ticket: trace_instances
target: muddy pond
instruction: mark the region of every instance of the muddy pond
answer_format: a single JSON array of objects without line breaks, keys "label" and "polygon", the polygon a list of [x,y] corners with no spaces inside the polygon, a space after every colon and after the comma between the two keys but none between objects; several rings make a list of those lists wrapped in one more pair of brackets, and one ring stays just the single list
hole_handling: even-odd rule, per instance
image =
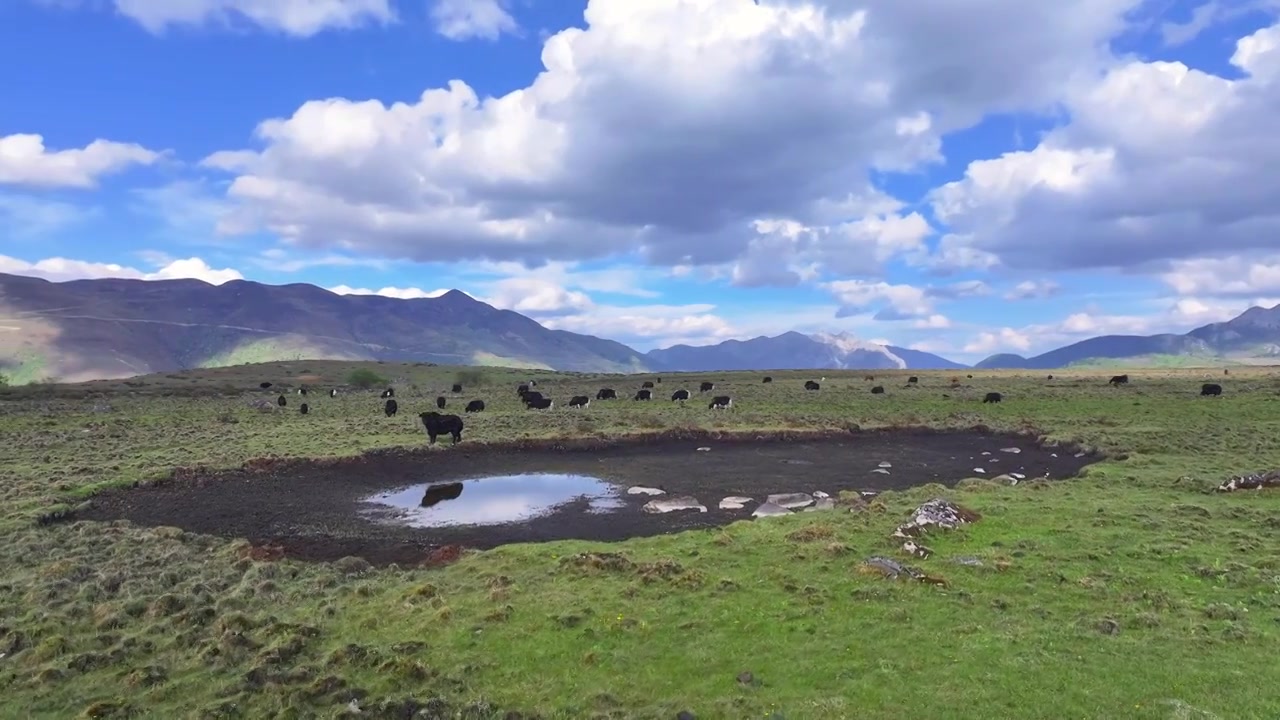
[{"label": "muddy pond", "polygon": [[[799,512],[822,507],[818,499],[844,491],[880,491],[936,483],[951,486],[965,477],[1069,478],[1100,458],[1071,447],[1039,447],[1028,437],[974,431],[954,432],[913,430],[846,433],[828,439],[744,440],[689,439],[639,442],[601,442],[585,447],[508,448],[477,445],[428,452],[374,454],[328,463],[293,462],[269,472],[232,471],[187,478],[152,487],[102,493],[78,519],[100,520],[127,519],[142,525],[172,525],[192,531],[280,546],[287,555],[316,561],[356,555],[376,564],[417,563],[433,548],[451,544],[484,549],[510,543],[574,539],[609,541],[710,527],[751,518],[768,496],[804,492],[816,498],[811,507],[793,501],[788,509]],[[691,509],[655,512],[673,504]]]}]

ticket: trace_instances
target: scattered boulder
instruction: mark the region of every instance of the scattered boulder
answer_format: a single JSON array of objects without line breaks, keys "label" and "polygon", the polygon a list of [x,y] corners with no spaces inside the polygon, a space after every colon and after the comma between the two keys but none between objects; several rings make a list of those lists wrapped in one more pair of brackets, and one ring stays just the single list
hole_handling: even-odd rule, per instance
[{"label": "scattered boulder", "polygon": [[755,502],[753,498],[742,496],[728,496],[721,500],[718,507],[723,510],[737,510],[744,509],[747,503]]},{"label": "scattered boulder", "polygon": [[1019,478],[1015,477],[1011,474],[1002,474],[991,478],[992,481],[1014,485],[1018,483]]},{"label": "scattered boulder", "polygon": [[871,471],[872,473],[888,475],[890,474],[889,470],[882,468],[877,468]]},{"label": "scattered boulder", "polygon": [[880,468],[891,468],[892,464],[887,461],[883,461],[878,464],[879,469]]},{"label": "scattered boulder", "polygon": [[796,493],[790,493],[772,494],[767,497],[766,504],[775,504],[790,509],[802,508],[811,505],[815,502],[815,498],[811,494],[798,492]]},{"label": "scattered boulder", "polygon": [[708,452],[712,449],[709,447],[703,446],[705,447],[698,447],[695,451],[702,452]]},{"label": "scattered boulder", "polygon": [[823,491],[819,490],[812,493],[813,497],[820,499],[830,498],[831,495]]},{"label": "scattered boulder", "polygon": [[641,486],[634,486],[628,488],[626,492],[630,495],[646,495],[653,496],[667,494],[663,490],[656,488]]},{"label": "scattered boulder", "polygon": [[972,470],[976,473],[983,474],[987,473],[986,472],[985,468],[977,467]]},{"label": "scattered boulder", "polygon": [[643,506],[642,510],[647,513],[665,513],[683,510],[696,510],[700,512],[707,512],[707,508],[692,496],[679,496],[670,498],[650,501]]},{"label": "scattered boulder", "polygon": [[923,545],[921,545],[911,540],[909,540],[903,543],[902,548],[905,552],[921,559],[927,559],[933,554],[933,550]]},{"label": "scattered boulder", "polygon": [[1280,488],[1280,469],[1264,473],[1257,473],[1240,476],[1234,476],[1224,481],[1216,488],[1216,492],[1231,492],[1241,490],[1255,490]]},{"label": "scattered boulder", "polygon": [[877,574],[889,579],[905,578],[934,584],[947,585],[945,580],[929,575],[918,569],[881,556],[874,556],[869,558],[859,567],[858,572],[862,574]]},{"label": "scattered boulder", "polygon": [[1022,449],[1015,447],[1009,447],[1007,448],[1002,448],[1001,452],[1012,454],[1020,454]]},{"label": "scattered boulder", "polygon": [[752,517],[772,517],[792,514],[791,511],[785,507],[771,502],[765,502],[758,506],[756,510],[752,513]]},{"label": "scattered boulder", "polygon": [[826,510],[831,510],[835,508],[835,501],[827,496],[827,498],[818,498],[813,505],[803,508],[803,511],[808,512]]},{"label": "scattered boulder", "polygon": [[924,503],[916,509],[909,520],[898,527],[892,537],[907,538],[915,538],[925,534],[928,528],[933,527],[949,530],[977,521],[981,516],[976,512],[939,498],[935,498]]}]

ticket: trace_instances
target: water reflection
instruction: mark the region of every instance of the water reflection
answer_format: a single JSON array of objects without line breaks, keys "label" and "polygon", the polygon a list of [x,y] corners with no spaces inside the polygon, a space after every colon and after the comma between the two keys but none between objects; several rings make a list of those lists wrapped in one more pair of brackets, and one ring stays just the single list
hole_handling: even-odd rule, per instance
[{"label": "water reflection", "polygon": [[624,506],[618,488],[600,479],[581,475],[533,473],[476,478],[460,482],[415,485],[365,498],[365,502],[378,506],[376,514],[384,518],[388,517],[387,509],[394,511],[390,516],[397,521],[416,527],[432,527],[452,525],[487,525],[526,521],[549,512],[562,504],[581,499],[587,500],[587,512],[607,512]]}]

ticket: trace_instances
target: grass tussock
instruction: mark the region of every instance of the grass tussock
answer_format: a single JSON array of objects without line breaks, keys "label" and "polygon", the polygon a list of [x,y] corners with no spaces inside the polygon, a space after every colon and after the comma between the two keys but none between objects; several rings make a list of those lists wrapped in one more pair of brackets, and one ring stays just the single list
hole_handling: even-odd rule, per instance
[{"label": "grass tussock", "polygon": [[[804,373],[776,373],[768,386],[755,374],[664,375],[657,401],[595,403],[583,413],[560,407],[564,398],[608,386],[628,395],[645,379],[373,363],[368,371],[396,387],[401,415],[387,419],[371,378],[368,392],[346,384],[357,365],[309,362],[240,367],[81,385],[21,387],[0,395],[1,475],[0,666],[6,707],[33,717],[369,717],[671,718],[686,710],[701,718],[1090,717],[1280,717],[1280,696],[1268,683],[1247,681],[1273,664],[1280,625],[1280,492],[1209,493],[1222,477],[1280,467],[1280,375],[1261,369],[1132,372],[1129,387],[1106,387],[1106,371],[1039,374],[917,372],[921,387],[907,390],[901,373],[826,372],[821,393],[803,391]],[[439,395],[454,407],[478,397],[489,409],[468,419],[465,443],[613,436],[652,431],[849,431],[901,426],[991,427],[1099,449],[1112,458],[1067,482],[964,480],[952,491],[938,486],[837,500],[837,510],[605,545],[571,541],[462,553],[429,567],[374,567],[356,557],[314,565],[285,559],[278,547],[218,539],[181,530],[75,520],[74,508],[102,490],[170,478],[176,468],[238,468],[255,458],[341,457],[380,448],[424,445],[416,415]],[[889,536],[917,504],[939,494],[981,514],[979,522],[920,538],[933,554],[912,558]],[[311,414],[260,409],[251,403],[296,386],[302,375],[312,378]],[[729,412],[663,399],[706,378],[735,400]],[[946,584],[905,582],[862,570],[872,555],[894,559]],[[558,403],[550,413],[528,412],[517,403],[515,381],[531,377]],[[1197,397],[1202,381],[1223,383],[1223,398]],[[1005,394],[998,406],[979,403],[987,390]]]}]

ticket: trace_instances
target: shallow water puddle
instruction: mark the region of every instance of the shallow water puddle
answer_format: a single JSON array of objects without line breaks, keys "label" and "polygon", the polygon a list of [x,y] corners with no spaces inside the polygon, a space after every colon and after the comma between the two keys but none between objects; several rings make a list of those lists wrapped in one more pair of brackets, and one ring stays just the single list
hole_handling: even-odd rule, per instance
[{"label": "shallow water puddle", "polygon": [[[538,473],[530,473],[469,479],[465,481],[414,485],[364,498],[364,502],[382,507],[372,511],[381,519],[391,519],[415,527],[434,527],[454,525],[492,525],[525,521],[550,512],[560,505],[580,499],[588,500],[588,512],[607,512],[624,506],[617,487],[597,478],[581,475]],[[386,510],[396,511],[391,516]]]}]

